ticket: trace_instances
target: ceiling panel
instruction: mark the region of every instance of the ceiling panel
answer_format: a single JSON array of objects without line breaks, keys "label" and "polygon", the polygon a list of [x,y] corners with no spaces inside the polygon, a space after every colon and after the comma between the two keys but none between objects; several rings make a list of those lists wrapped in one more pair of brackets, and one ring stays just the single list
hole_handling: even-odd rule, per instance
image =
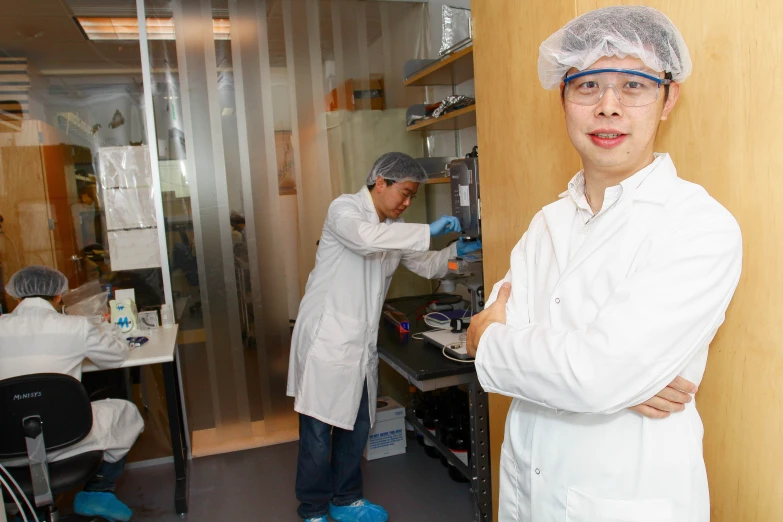
[{"label": "ceiling panel", "polygon": [[[0,55],[27,57],[33,69],[62,71],[71,68],[82,71],[91,67],[103,70],[113,68],[121,69],[140,64],[138,45],[131,42],[93,42],[86,40],[73,19],[74,14],[89,16],[135,16],[135,0],[0,0]],[[285,66],[285,45],[281,0],[271,0],[268,5],[268,26],[270,61],[273,66]],[[330,0],[319,0],[321,48],[324,57],[331,57],[333,53],[333,42]],[[368,38],[371,44],[381,34],[380,13],[377,3],[367,2],[366,6]],[[171,4],[170,0],[147,0],[147,4],[154,7],[157,13],[165,13]],[[228,0],[213,0],[213,7],[218,16],[226,16]],[[353,8],[347,1],[342,9]],[[154,51],[157,44],[153,42],[152,47]],[[350,24],[343,23],[346,29]]]},{"label": "ceiling panel", "polygon": [[24,17],[14,16],[0,16],[0,47],[5,48],[12,46],[23,47],[29,43],[33,44],[37,42],[45,41],[51,44],[55,42],[77,42],[84,41],[84,37],[76,24],[69,16],[49,17],[28,16]]},{"label": "ceiling panel", "polygon": [[15,17],[19,16],[28,17],[39,19],[40,18],[64,16],[70,16],[69,10],[65,6],[60,0],[0,0],[0,16],[5,17]]}]

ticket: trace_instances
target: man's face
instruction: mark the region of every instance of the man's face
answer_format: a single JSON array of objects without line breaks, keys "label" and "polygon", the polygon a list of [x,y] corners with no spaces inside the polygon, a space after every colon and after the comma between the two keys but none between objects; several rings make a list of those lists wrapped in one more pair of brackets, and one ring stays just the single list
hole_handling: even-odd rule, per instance
[{"label": "man's face", "polygon": [[374,191],[377,193],[376,206],[385,219],[397,219],[410,205],[418,190],[419,184],[411,181],[397,182],[393,184],[387,184],[383,177],[378,177]]},{"label": "man's face", "polygon": [[[659,87],[657,101],[641,107],[629,107],[621,104],[612,88],[607,88],[601,100],[593,106],[580,105],[564,99],[563,103],[568,134],[586,169],[617,175],[630,175],[647,165],[653,156],[654,142],[660,121],[667,118],[678,98],[679,85],[672,83],[668,98],[666,101],[664,87]],[[629,56],[625,58],[605,57],[594,63],[589,69],[634,69],[663,79],[663,73],[651,70],[640,59]],[[575,74],[578,69],[571,69],[567,75]],[[617,89],[621,89],[623,85],[616,85]]]}]

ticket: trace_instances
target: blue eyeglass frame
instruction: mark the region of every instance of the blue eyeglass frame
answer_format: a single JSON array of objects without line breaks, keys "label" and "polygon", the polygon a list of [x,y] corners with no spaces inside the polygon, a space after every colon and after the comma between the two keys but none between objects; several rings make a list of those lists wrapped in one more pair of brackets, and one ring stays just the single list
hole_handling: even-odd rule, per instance
[{"label": "blue eyeglass frame", "polygon": [[618,69],[608,68],[604,69],[586,70],[564,78],[563,81],[566,85],[573,80],[584,76],[608,72],[623,73],[639,76],[656,82],[658,86],[665,85],[669,85],[673,83],[673,80],[664,78],[664,79],[636,70],[626,69]]}]

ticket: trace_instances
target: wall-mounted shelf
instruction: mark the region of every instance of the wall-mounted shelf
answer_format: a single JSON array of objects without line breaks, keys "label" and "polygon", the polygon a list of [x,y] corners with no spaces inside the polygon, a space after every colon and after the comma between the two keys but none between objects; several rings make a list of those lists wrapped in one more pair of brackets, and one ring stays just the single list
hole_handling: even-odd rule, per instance
[{"label": "wall-mounted shelf", "polygon": [[440,178],[431,178],[425,183],[430,184],[444,184],[452,182],[450,177],[442,177]]},{"label": "wall-mounted shelf", "polygon": [[473,78],[473,46],[471,45],[462,49],[452,53],[413,73],[405,79],[404,86],[449,85],[457,85]]},{"label": "wall-mounted shelf", "polygon": [[407,131],[424,130],[458,130],[468,128],[476,125],[476,104],[464,108],[450,112],[436,119],[429,119],[423,120],[407,127]]}]

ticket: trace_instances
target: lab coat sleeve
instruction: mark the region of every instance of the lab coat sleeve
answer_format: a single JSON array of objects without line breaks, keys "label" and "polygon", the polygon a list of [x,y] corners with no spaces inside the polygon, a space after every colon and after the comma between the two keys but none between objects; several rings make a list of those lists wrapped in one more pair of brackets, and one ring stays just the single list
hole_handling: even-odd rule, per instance
[{"label": "lab coat sleeve", "polygon": [[410,270],[418,275],[428,279],[434,279],[444,277],[448,271],[448,260],[457,256],[456,243],[453,243],[446,248],[439,251],[415,252],[408,251],[403,253],[401,259],[401,263]]},{"label": "lab coat sleeve", "polygon": [[325,229],[335,236],[337,240],[351,250],[361,255],[367,255],[379,252],[397,250],[405,250],[425,252],[430,248],[430,230],[427,224],[410,224],[402,222],[372,224],[362,215],[361,211],[350,203],[342,201],[338,198],[330,205],[325,225]]},{"label": "lab coat sleeve", "polygon": [[124,361],[128,358],[129,352],[129,347],[111,334],[99,328],[85,320],[85,333],[86,357],[100,369],[110,369],[120,367]]},{"label": "lab coat sleeve", "polygon": [[[713,217],[673,233],[652,250],[644,265],[619,285],[599,310],[594,321],[582,330],[568,331],[558,330],[548,325],[532,323],[516,327],[498,322],[489,326],[480,340],[476,362],[477,373],[483,389],[561,410],[574,412],[610,414],[646,401],[668,385],[685,367],[694,355],[711,341],[720,325],[740,277],[742,248],[740,228],[730,215]],[[557,313],[557,304],[552,302],[552,314]]]}]

